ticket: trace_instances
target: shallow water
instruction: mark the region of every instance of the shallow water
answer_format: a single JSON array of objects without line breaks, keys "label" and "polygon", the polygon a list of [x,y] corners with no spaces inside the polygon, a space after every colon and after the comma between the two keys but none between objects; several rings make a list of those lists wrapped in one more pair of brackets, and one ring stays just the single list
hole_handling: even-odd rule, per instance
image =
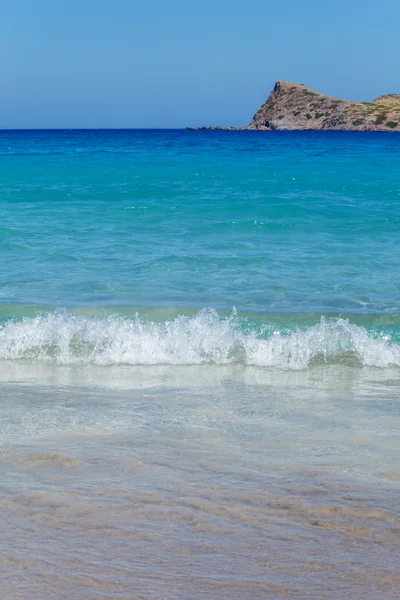
[{"label": "shallow water", "polygon": [[2,520],[0,559],[2,597],[18,599],[174,598],[397,598],[399,541],[400,340],[398,224],[400,138],[396,135],[207,133],[169,132],[0,132],[1,287],[0,320],[0,508]]},{"label": "shallow water", "polygon": [[[398,518],[399,462],[398,370],[358,369],[336,366],[281,372],[239,366],[165,367],[97,367],[46,366],[31,372],[29,383],[1,383],[2,486],[2,565],[6,576],[1,587],[6,597],[146,598],[264,597],[314,598],[377,597],[397,598],[400,523]],[[18,368],[8,374],[18,380]]]}]

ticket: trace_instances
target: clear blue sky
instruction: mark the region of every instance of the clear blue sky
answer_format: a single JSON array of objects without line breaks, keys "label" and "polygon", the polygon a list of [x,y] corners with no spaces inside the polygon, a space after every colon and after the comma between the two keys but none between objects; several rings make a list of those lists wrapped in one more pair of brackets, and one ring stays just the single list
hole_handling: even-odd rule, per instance
[{"label": "clear blue sky", "polygon": [[208,124],[240,125],[247,123],[266,98],[277,78],[306,84],[325,93],[349,99],[371,100],[379,94],[400,93],[400,0],[142,0],[2,0],[1,5],[0,36],[0,128],[63,127],[175,127]]}]

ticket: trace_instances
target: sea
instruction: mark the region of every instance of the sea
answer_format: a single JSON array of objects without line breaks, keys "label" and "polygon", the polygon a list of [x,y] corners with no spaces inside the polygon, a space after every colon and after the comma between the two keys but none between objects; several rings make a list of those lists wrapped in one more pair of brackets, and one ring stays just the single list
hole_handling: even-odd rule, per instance
[{"label": "sea", "polygon": [[203,599],[399,599],[400,518],[400,134],[383,133],[140,130],[0,131],[0,596],[7,599],[148,600]]}]

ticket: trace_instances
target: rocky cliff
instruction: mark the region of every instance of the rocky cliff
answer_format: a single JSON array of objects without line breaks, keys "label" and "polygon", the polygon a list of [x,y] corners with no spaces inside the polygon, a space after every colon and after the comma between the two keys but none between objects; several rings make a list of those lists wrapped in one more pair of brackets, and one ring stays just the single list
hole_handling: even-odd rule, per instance
[{"label": "rocky cliff", "polygon": [[317,130],[358,131],[400,131],[400,94],[392,94],[378,97],[372,102],[347,101],[324,95],[309,88],[304,85],[282,81],[278,81],[264,105],[259,109],[248,126],[235,128],[223,127],[212,127],[208,129],[284,130]]},{"label": "rocky cliff", "polygon": [[345,101],[319,93],[303,85],[282,81],[278,81],[266,102],[258,111],[249,125],[247,129],[286,130],[331,130],[384,131],[400,131],[400,94],[392,94],[376,98],[373,102]]}]

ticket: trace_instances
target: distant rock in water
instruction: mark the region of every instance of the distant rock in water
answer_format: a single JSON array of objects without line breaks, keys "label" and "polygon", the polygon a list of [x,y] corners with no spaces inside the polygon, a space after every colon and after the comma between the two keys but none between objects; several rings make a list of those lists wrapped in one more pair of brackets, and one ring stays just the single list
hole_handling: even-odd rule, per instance
[{"label": "distant rock in water", "polygon": [[322,94],[300,84],[278,81],[266,102],[257,112],[247,127],[209,127],[200,129],[265,130],[300,130],[373,131],[400,131],[400,94],[391,94],[378,97],[372,102],[346,101]]}]

